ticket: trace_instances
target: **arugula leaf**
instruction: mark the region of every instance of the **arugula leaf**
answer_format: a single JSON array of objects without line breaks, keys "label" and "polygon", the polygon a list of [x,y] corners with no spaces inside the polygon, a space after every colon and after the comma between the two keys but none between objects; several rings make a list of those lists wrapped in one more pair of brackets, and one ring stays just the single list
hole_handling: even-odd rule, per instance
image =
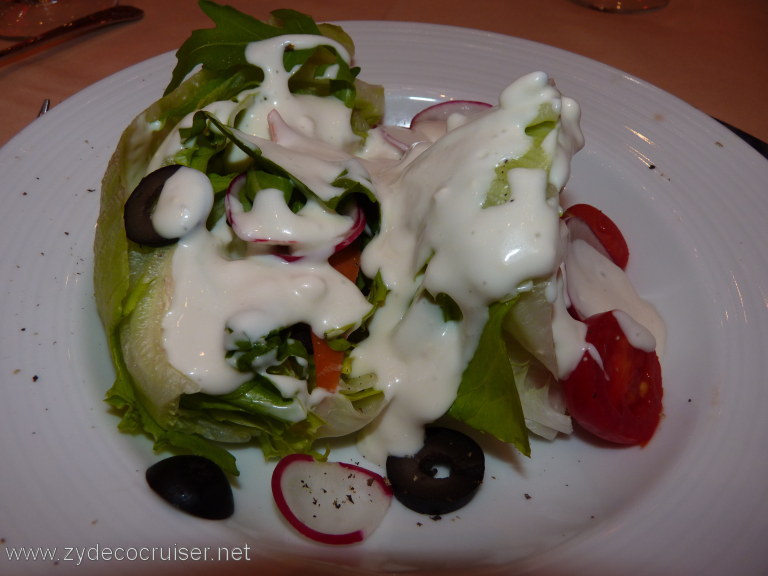
[{"label": "arugula leaf", "polygon": [[321,32],[317,25],[311,17],[290,9],[277,9],[272,12],[270,21],[273,25],[282,29],[284,34],[307,34],[320,35]]},{"label": "arugula leaf", "polygon": [[361,320],[361,325],[345,338],[340,338],[329,340],[329,345],[336,350],[347,350],[351,348],[356,344],[367,338],[369,333],[368,328],[376,312],[385,304],[389,291],[383,279],[380,271],[377,271],[375,277],[371,279],[367,278],[364,274],[359,274],[357,280],[357,285],[361,292],[368,295],[367,300],[372,305],[370,309]]},{"label": "arugula leaf", "polygon": [[201,65],[206,69],[227,75],[235,68],[248,65],[245,56],[245,47],[252,42],[273,37],[283,33],[281,29],[262,22],[229,6],[220,5],[208,0],[200,0],[199,6],[216,24],[216,28],[195,30],[176,52],[177,64],[173,71],[171,81],[165,90],[165,94],[172,92],[196,66]]},{"label": "arugula leaf", "polygon": [[238,387],[235,391],[222,395],[210,395],[202,392],[181,396],[180,406],[183,410],[224,411],[243,412],[255,417],[273,419],[288,422],[293,421],[279,415],[291,415],[304,414],[303,408],[293,399],[285,399],[266,377],[257,376]]},{"label": "arugula leaf", "polygon": [[[334,210],[338,210],[339,206],[350,196],[357,195],[365,199],[372,205],[378,204],[378,200],[375,195],[370,189],[354,179],[347,177],[346,170],[330,184],[340,189],[340,194],[330,199],[325,203],[327,207]],[[367,218],[367,224],[374,228],[374,223],[371,218]],[[378,213],[376,217],[375,229],[378,230]]]},{"label": "arugula leaf", "polygon": [[290,180],[296,189],[308,197],[315,197],[322,205],[323,201],[314,194],[302,181],[295,177],[284,168],[263,155],[261,150],[257,145],[242,138],[237,134],[243,134],[225,124],[209,112],[204,111],[200,111],[195,114],[194,122],[201,118],[205,119],[208,123],[214,126],[216,130],[227,138],[241,150],[251,159],[253,168],[275,175],[281,176]]},{"label": "arugula leaf", "polygon": [[[167,94],[174,90],[197,65],[223,76],[232,75],[238,68],[253,67],[246,59],[246,48],[250,43],[287,34],[324,35],[311,17],[297,11],[284,9],[272,12],[271,24],[262,22],[229,6],[220,5],[208,0],[200,0],[199,5],[215,24],[214,28],[195,30],[176,52],[177,64],[165,92]],[[283,60],[287,71],[302,68],[292,80],[294,92],[317,93],[317,80],[328,65],[339,65],[339,75],[334,79],[327,79],[324,84],[331,87],[318,95],[335,94],[351,108],[355,99],[354,80],[359,70],[350,68],[335,52],[327,47],[302,50],[286,50]],[[313,66],[303,67],[311,58]]]},{"label": "arugula leaf", "polygon": [[384,90],[382,85],[367,83],[359,79],[355,79],[356,94],[355,107],[352,114],[352,127],[355,134],[362,135],[366,134],[370,127],[375,126],[381,122],[383,118],[382,112],[385,107],[385,97]]},{"label": "arugula leaf", "polygon": [[[291,328],[276,329],[256,340],[251,340],[248,335],[243,334],[232,344],[227,345],[226,358],[230,360],[239,372],[252,373],[257,376],[263,371],[269,374],[290,376],[299,379],[307,379],[308,375],[307,365],[310,359],[309,353],[303,343],[292,336]],[[229,338],[233,338],[235,334],[230,334]]]},{"label": "arugula leaf", "polygon": [[295,189],[290,179],[282,175],[277,175],[261,170],[255,170],[251,169],[246,172],[246,180],[245,184],[238,195],[238,199],[242,205],[245,212],[251,210],[256,197],[259,192],[269,189],[275,189],[280,190],[283,194],[286,205],[290,208],[292,212],[297,213],[306,203],[306,197],[295,193]]},{"label": "arugula leaf", "polygon": [[[229,6],[223,6],[209,0],[200,0],[199,5],[215,24],[214,28],[195,30],[176,52],[177,63],[164,94],[168,95],[181,85],[185,78],[199,66],[216,80],[207,88],[211,93],[206,101],[223,100],[234,96],[246,89],[258,86],[264,78],[264,71],[246,61],[246,48],[248,44],[286,34],[306,34],[323,36],[340,43],[352,57],[354,53],[354,45],[351,39],[340,27],[327,24],[316,24],[310,16],[293,10],[277,10],[272,12],[270,23],[264,23]],[[351,66],[330,46],[321,45],[316,48],[299,50],[286,50],[284,54],[284,67],[293,74],[288,82],[292,92],[320,96],[335,96],[353,111],[351,121],[353,132],[364,138],[369,128],[381,122],[384,105],[384,91],[382,86],[369,84],[356,79],[361,69]],[[336,67],[333,77],[326,77],[330,66]]]},{"label": "arugula leaf", "polygon": [[513,444],[523,455],[530,456],[530,447],[527,430],[515,380],[516,367],[510,359],[502,332],[504,319],[516,301],[512,299],[505,302],[494,303],[489,308],[489,316],[480,338],[476,352],[463,373],[456,399],[449,410],[448,414],[478,430],[490,433],[502,441]]},{"label": "arugula leaf", "polygon": [[[305,201],[311,199],[327,209],[337,210],[342,202],[353,195],[357,195],[370,204],[377,204],[376,198],[372,191],[357,181],[346,177],[345,173],[340,174],[331,184],[339,189],[339,194],[327,200],[320,197],[295,175],[265,156],[257,145],[240,137],[236,130],[226,125],[209,112],[202,111],[195,113],[195,122],[203,116],[217,131],[227,137],[251,159],[252,163],[251,169],[256,169],[272,175],[280,177],[290,182],[293,187],[291,194],[287,194],[290,198],[289,206],[296,212],[304,205]],[[366,216],[375,216],[375,222],[378,226],[378,214],[366,214]],[[303,196],[304,202],[296,199],[296,194]],[[371,226],[374,220],[367,220]],[[282,185],[278,189],[285,190]]]},{"label": "arugula leaf", "polygon": [[457,321],[461,321],[463,318],[463,313],[460,306],[458,304],[450,295],[444,292],[440,292],[433,299],[434,303],[441,309],[443,316],[444,322]]}]

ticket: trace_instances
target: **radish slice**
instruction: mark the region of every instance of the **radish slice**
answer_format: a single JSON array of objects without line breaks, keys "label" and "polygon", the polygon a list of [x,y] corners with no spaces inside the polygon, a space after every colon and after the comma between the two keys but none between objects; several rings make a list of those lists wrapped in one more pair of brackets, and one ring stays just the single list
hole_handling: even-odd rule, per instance
[{"label": "radish slice", "polygon": [[[248,239],[245,231],[240,228],[238,219],[236,215],[235,204],[239,205],[238,195],[246,183],[246,174],[243,172],[233,179],[230,184],[225,195],[225,206],[227,222],[237,236],[244,239]],[[260,240],[249,239],[255,242]]]},{"label": "radish slice", "polygon": [[450,100],[433,105],[416,114],[411,121],[410,127],[414,128],[419,124],[423,122],[436,121],[446,122],[451,115],[457,113],[466,116],[470,116],[486,110],[492,107],[490,104],[484,102],[464,100]]},{"label": "radish slice", "polygon": [[365,228],[366,222],[364,211],[358,204],[354,204],[354,218],[353,223],[345,237],[334,247],[334,252],[337,252],[345,248],[351,244],[361,235]]},{"label": "radish slice", "polygon": [[[231,183],[225,196],[225,204],[227,221],[236,236],[249,242],[275,247],[273,254],[287,261],[295,261],[312,254],[321,254],[325,257],[346,247],[356,240],[365,229],[366,221],[364,210],[356,203],[352,205],[348,214],[344,214],[328,211],[318,205],[307,206],[296,214],[290,213],[288,207],[282,204],[282,197],[277,203],[267,204],[267,208],[281,209],[282,219],[270,214],[269,225],[273,226],[278,220],[286,226],[282,229],[268,230],[260,229],[260,235],[251,230],[248,224],[252,212],[245,212],[238,196],[246,181],[245,174],[239,174]],[[264,191],[265,195],[274,191]]]},{"label": "radish slice", "polygon": [[305,454],[292,454],[279,461],[273,473],[271,484],[273,494],[278,510],[299,533],[313,540],[327,544],[342,545],[360,542],[374,531],[383,518],[391,503],[392,491],[384,478],[376,473],[354,465],[341,462],[320,462]]},{"label": "radish slice", "polygon": [[399,126],[385,126],[381,128],[384,140],[399,150],[404,152],[410,149],[415,145],[422,142],[433,142],[447,131],[445,125],[452,114],[460,114],[468,117],[491,108],[490,104],[478,101],[458,100],[450,100],[433,105],[417,113],[412,119],[409,127]]}]

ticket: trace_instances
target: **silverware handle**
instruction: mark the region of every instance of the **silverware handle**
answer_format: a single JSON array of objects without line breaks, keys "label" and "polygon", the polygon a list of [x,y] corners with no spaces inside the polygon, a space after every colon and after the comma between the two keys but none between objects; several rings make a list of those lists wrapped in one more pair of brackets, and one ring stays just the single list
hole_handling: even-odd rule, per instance
[{"label": "silverware handle", "polygon": [[0,51],[0,59],[4,58],[37,45],[63,39],[67,36],[79,34],[111,25],[141,19],[144,11],[136,7],[125,5],[117,5],[112,7],[87,15],[46,31],[36,36],[27,38]]}]

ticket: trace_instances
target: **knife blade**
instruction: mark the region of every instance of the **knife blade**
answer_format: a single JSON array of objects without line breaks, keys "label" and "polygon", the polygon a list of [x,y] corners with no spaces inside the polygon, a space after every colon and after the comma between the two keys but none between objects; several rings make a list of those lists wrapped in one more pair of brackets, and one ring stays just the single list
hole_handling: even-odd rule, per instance
[{"label": "knife blade", "polygon": [[62,42],[88,32],[108,26],[141,19],[144,13],[141,9],[127,5],[117,5],[79,18],[48,30],[38,35],[27,38],[4,49],[0,50],[0,61],[7,60],[11,56],[41,45],[57,42]]}]

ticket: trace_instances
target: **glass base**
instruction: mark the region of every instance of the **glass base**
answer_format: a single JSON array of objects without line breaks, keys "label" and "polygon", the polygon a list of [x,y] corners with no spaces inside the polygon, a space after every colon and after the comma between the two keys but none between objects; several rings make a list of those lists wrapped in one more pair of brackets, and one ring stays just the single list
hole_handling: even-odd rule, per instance
[{"label": "glass base", "polygon": [[118,4],[118,0],[0,0],[0,38],[8,40],[21,40],[25,38],[36,36],[48,30],[89,14]]},{"label": "glass base", "polygon": [[669,0],[571,0],[575,3],[595,10],[613,13],[633,13],[646,12],[663,8],[668,5]]}]

